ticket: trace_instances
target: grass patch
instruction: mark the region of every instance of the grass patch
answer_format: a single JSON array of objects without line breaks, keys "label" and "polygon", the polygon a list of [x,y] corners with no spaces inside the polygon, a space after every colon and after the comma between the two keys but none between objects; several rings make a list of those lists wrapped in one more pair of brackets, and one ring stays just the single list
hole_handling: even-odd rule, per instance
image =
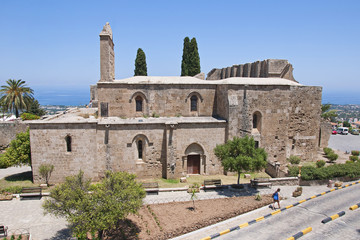
[{"label": "grass patch", "polygon": [[3,179],[0,180],[0,190],[9,189],[9,188],[26,187],[31,187],[38,186],[32,182],[32,173],[33,172],[29,171],[27,172],[26,172],[15,174],[8,176]]},{"label": "grass patch", "polygon": [[175,184],[179,183],[179,180],[177,179],[160,179],[166,183]]},{"label": "grass patch", "polygon": [[[237,175],[232,176],[220,175],[190,175],[187,179],[187,183],[180,183],[179,178],[177,179],[165,179],[161,178],[153,179],[142,179],[138,181],[145,182],[156,182],[158,183],[160,188],[173,188],[186,187],[195,184],[203,185],[204,180],[209,179],[221,179],[222,183],[222,184],[226,185],[231,184],[236,184],[237,182]],[[245,173],[251,175],[251,179],[255,178],[271,177],[269,175],[264,172],[258,172],[256,173]],[[249,183],[250,179],[245,179],[244,177],[244,173],[242,173],[241,176],[240,183]]]},{"label": "grass patch", "polygon": [[303,167],[307,166],[316,167],[316,162],[306,162],[302,163],[302,166],[305,166]]}]

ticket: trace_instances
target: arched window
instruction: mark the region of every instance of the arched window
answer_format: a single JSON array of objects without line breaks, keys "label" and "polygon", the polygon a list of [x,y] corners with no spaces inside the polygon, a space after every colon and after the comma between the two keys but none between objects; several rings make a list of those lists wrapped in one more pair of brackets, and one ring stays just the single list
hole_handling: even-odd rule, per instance
[{"label": "arched window", "polygon": [[65,138],[66,144],[67,152],[71,152],[72,151],[71,146],[71,144],[72,140],[70,135],[67,135]]},{"label": "arched window", "polygon": [[198,103],[198,97],[196,95],[192,95],[194,96],[191,96],[190,101],[191,99],[191,111],[197,111],[198,109],[198,105],[197,107]]},{"label": "arched window", "polygon": [[261,113],[257,111],[257,113],[256,111],[253,115],[253,129],[257,129],[260,133],[261,129]]},{"label": "arched window", "polygon": [[142,140],[139,140],[137,143],[138,155],[138,159],[143,159],[143,144]]},{"label": "arched window", "polygon": [[136,105],[136,112],[142,112],[143,110],[143,98],[141,96],[137,96],[135,99]]},{"label": "arched window", "polygon": [[258,119],[257,121],[257,116],[255,113],[253,116],[253,128],[257,128],[257,127],[258,121],[257,123]]}]

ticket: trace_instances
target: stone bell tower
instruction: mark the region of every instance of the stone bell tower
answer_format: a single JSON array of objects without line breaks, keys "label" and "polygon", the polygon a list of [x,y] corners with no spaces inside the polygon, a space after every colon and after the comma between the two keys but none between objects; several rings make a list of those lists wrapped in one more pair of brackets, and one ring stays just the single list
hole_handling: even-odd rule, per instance
[{"label": "stone bell tower", "polygon": [[112,31],[110,26],[108,22],[104,25],[104,26],[100,34],[99,33],[100,39],[100,78],[99,82],[111,82],[115,80],[114,55],[114,45],[112,35]]}]

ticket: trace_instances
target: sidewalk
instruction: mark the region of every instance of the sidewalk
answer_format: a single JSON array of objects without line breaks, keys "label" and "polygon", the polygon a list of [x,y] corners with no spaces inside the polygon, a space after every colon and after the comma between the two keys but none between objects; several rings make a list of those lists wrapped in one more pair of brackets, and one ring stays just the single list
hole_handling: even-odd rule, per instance
[{"label": "sidewalk", "polygon": [[[14,199],[11,201],[0,201],[0,209],[2,209],[2,216],[0,220],[0,225],[4,224],[9,227],[9,233],[22,229],[28,230],[31,234],[34,240],[53,239],[65,239],[70,237],[70,231],[67,226],[67,222],[62,218],[56,218],[50,215],[43,216],[43,210],[41,206],[46,197],[43,197],[42,200],[24,200]],[[175,238],[173,239],[180,240],[200,239],[207,236],[227,229],[254,219],[272,212],[273,211],[267,206],[211,226]],[[298,186],[274,186],[270,188],[259,189],[260,194],[272,194],[277,188],[281,188],[280,196],[282,197],[281,206],[284,207],[298,201],[330,189],[325,186],[321,186],[303,187],[303,194],[297,198],[292,198],[292,193]],[[152,204],[177,201],[190,201],[190,194],[185,191],[170,191],[168,192],[161,192],[157,195],[147,195],[144,200],[144,204]],[[240,192],[235,192],[225,189],[220,193],[216,191],[201,192],[197,194],[199,200],[206,199],[226,198],[226,197],[250,195],[255,195],[257,190],[250,188]],[[0,179],[8,175],[30,170],[30,167],[0,169]]]},{"label": "sidewalk", "polygon": [[[270,213],[274,211],[268,206],[263,207],[255,210],[221,222],[198,230],[172,239],[173,240],[186,240],[201,239],[211,235],[239,225],[255,219]],[[286,206],[320,193],[331,189],[325,185],[320,186],[302,186],[303,190],[302,195],[296,198],[292,197],[292,192],[299,186],[274,186],[270,189],[259,189],[260,194],[271,194],[275,192],[279,188],[281,188],[280,195],[282,199],[280,203],[281,207],[285,207]]]}]

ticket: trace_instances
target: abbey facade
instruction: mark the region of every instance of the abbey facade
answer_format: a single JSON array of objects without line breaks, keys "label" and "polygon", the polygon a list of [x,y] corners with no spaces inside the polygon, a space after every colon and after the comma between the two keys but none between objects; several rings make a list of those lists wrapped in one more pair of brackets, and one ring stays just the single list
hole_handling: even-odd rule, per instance
[{"label": "abbey facade", "polygon": [[30,131],[32,162],[34,181],[40,181],[39,168],[41,164],[48,163],[56,166],[51,178],[51,182],[62,182],[65,177],[76,173],[81,169],[89,177],[95,181],[100,179],[106,170],[125,171],[137,174],[141,178],[159,177],[176,178],[190,174],[202,174],[211,175],[224,173],[220,160],[215,156],[213,151],[217,144],[222,144],[236,136],[241,137],[248,135],[254,138],[258,147],[266,148],[269,162],[278,162],[282,165],[286,165],[286,159],[291,155],[296,155],[305,160],[314,160],[318,147],[322,145],[321,132],[321,87],[305,86],[295,81],[292,75],[292,66],[285,60],[268,60],[221,69],[212,69],[206,81],[203,74],[193,77],[170,77],[138,76],[119,80],[115,80],[114,66],[115,62],[114,47],[110,25],[106,24],[100,34],[100,66],[101,78],[96,85],[91,86],[91,99],[93,108],[68,110],[68,112],[30,123]]}]

